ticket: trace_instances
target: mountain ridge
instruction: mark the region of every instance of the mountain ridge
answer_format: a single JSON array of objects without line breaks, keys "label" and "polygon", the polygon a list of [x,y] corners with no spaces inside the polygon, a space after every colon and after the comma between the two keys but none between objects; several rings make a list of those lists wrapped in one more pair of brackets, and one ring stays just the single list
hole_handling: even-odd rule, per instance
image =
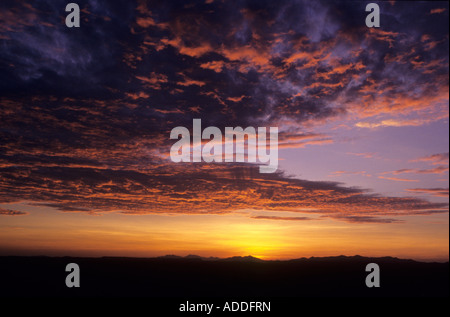
[{"label": "mountain ridge", "polygon": [[290,262],[313,261],[331,261],[362,260],[370,260],[393,261],[404,262],[427,263],[438,263],[445,264],[450,262],[448,260],[444,261],[431,260],[429,261],[419,260],[408,258],[402,258],[391,256],[383,256],[379,257],[369,256],[353,255],[349,256],[345,255],[331,256],[326,256],[320,257],[316,256],[287,259],[262,259],[251,255],[241,256],[220,257],[208,256],[210,257],[191,254],[184,256],[170,254],[161,256],[147,257],[117,256],[101,256],[97,257],[75,256],[59,256],[37,255],[30,256],[22,255],[0,255],[0,259],[3,258],[61,258],[84,259],[134,259],[138,260],[143,259],[180,260],[199,260],[208,261],[253,262]]}]

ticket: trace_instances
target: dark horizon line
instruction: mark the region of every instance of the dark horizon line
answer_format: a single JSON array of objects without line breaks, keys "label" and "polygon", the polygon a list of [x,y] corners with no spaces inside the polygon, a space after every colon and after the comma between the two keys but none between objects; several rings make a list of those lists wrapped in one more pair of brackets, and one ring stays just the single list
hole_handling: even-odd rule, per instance
[{"label": "dark horizon line", "polygon": [[441,260],[418,260],[410,258],[402,258],[391,256],[362,256],[357,254],[350,256],[346,255],[328,256],[315,256],[284,259],[262,259],[251,255],[243,256],[219,257],[209,256],[209,257],[192,254],[181,256],[172,254],[168,254],[160,256],[143,257],[135,256],[82,256],[60,255],[0,255],[0,258],[9,258],[13,257],[20,258],[63,258],[86,259],[143,259],[141,260],[150,259],[154,259],[185,260],[195,260],[218,261],[243,261],[247,262],[251,261],[256,262],[285,262],[303,260],[321,260],[328,259],[326,260],[347,259],[375,259],[416,262],[419,263],[440,263],[444,264],[449,263],[449,259]]}]

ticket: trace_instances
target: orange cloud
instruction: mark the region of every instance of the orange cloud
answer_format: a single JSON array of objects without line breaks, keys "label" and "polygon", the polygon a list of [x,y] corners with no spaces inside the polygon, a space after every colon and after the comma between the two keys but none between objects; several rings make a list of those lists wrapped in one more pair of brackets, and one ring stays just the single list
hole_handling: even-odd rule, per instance
[{"label": "orange cloud", "polygon": [[163,74],[159,74],[152,72],[149,77],[141,76],[137,76],[135,77],[144,83],[145,83],[147,87],[158,90],[162,89],[161,88],[161,84],[166,83],[168,82],[168,78],[167,76]]},{"label": "orange cloud", "polygon": [[228,47],[222,46],[219,51],[222,55],[231,61],[241,62],[240,70],[244,72],[247,68],[253,67],[270,68],[270,60],[271,56],[267,50],[258,48],[251,45],[246,45],[244,46]]},{"label": "orange cloud", "polygon": [[359,122],[355,124],[356,127],[363,128],[368,128],[389,127],[393,127],[414,126],[420,126],[431,121],[431,119],[416,119],[404,120],[386,119],[388,120],[383,120],[380,122],[373,123],[365,122]]},{"label": "orange cloud", "polygon": [[365,171],[358,171],[354,172],[348,171],[335,171],[330,176],[350,175],[361,175],[369,177],[373,176],[369,174]]},{"label": "orange cloud", "polygon": [[419,158],[411,161],[412,162],[429,162],[434,165],[450,164],[449,163],[449,154],[448,152],[446,153],[432,154],[432,155],[424,157]]},{"label": "orange cloud", "polygon": [[200,87],[205,85],[206,83],[202,81],[190,79],[189,78],[185,78],[184,81],[181,81],[177,82],[177,85],[184,86],[190,86],[195,85],[200,86]]},{"label": "orange cloud", "polygon": [[239,97],[229,97],[226,99],[234,102],[239,102],[243,100],[243,99],[247,96],[243,95]]},{"label": "orange cloud", "polygon": [[202,56],[207,53],[212,51],[213,49],[209,43],[205,42],[204,42],[197,46],[189,46],[185,45],[183,40],[179,37],[176,37],[170,40],[166,38],[162,39],[161,40],[162,43],[166,45],[170,45],[176,48],[179,52],[181,54],[197,58]]},{"label": "orange cloud", "polygon": [[431,10],[430,9],[430,14],[439,14],[444,12],[447,10],[444,8],[436,8]]},{"label": "orange cloud", "polygon": [[216,73],[220,73],[222,70],[225,64],[223,61],[210,61],[212,62],[207,62],[200,65],[200,67],[207,69],[209,69],[215,71]]},{"label": "orange cloud", "polygon": [[389,48],[393,48],[394,47],[394,43],[399,34],[400,33],[396,32],[385,31],[379,28],[370,28],[368,32],[366,34],[366,38],[371,40],[372,39],[379,41],[383,41],[388,43],[389,44]]},{"label": "orange cloud", "polygon": [[147,28],[151,26],[155,26],[156,24],[156,23],[153,18],[149,17],[138,17],[136,21],[136,22],[140,27]]},{"label": "orange cloud", "polygon": [[322,134],[310,133],[280,133],[279,137],[278,148],[302,148],[308,145],[321,145],[334,143],[332,139],[326,135]]},{"label": "orange cloud", "polygon": [[150,97],[149,95],[144,92],[141,91],[137,93],[126,93],[127,96],[132,99],[135,100],[142,98],[144,98],[145,99]]}]

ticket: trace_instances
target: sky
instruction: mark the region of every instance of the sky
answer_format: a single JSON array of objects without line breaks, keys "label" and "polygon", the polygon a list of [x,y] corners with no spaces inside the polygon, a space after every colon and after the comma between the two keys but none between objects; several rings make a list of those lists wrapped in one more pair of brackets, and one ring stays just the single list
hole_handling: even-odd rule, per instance
[{"label": "sky", "polygon": [[[66,27],[66,1],[1,1],[0,10],[0,255],[160,256],[165,254],[215,256],[251,255],[265,259],[288,259],[301,257],[342,255],[391,256],[429,261],[448,261],[449,253],[449,66],[449,2],[380,1],[380,28],[366,27],[366,1],[98,1],[77,1],[81,11],[80,28]],[[201,119],[202,127],[278,127],[279,167],[275,173],[260,173],[258,164],[247,162],[171,162],[170,150],[175,141],[169,137],[173,128],[182,126],[192,131],[193,119]]]}]

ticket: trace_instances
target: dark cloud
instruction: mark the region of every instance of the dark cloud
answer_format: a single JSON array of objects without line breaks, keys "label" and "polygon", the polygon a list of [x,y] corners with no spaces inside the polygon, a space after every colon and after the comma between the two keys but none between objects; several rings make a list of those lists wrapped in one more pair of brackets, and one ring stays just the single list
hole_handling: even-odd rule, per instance
[{"label": "dark cloud", "polygon": [[338,183],[309,181],[291,178],[281,173],[269,174],[259,174],[257,166],[218,164],[199,164],[191,164],[187,169],[185,165],[162,164],[150,166],[145,170],[139,170],[86,167],[45,167],[8,166],[1,169],[1,187],[0,202],[7,202],[25,200],[56,208],[62,211],[86,212],[96,214],[114,211],[133,214],[164,213],[198,214],[203,213],[230,213],[240,210],[261,210],[290,211],[334,216],[337,220],[341,216],[363,215],[368,216],[380,216],[387,215],[396,216],[434,212],[448,212],[448,203],[432,203],[422,199],[413,198],[389,197],[370,194],[363,189],[344,187]]},{"label": "dark cloud", "polygon": [[0,216],[14,216],[27,215],[28,213],[20,211],[12,210],[8,209],[0,208]]},{"label": "dark cloud", "polygon": [[[3,96],[30,94],[77,98],[84,97],[115,104],[115,109],[103,108],[100,113],[106,112],[105,120],[98,123],[109,127],[108,115],[121,115],[125,121],[136,114],[155,117],[165,123],[177,122],[186,124],[192,117],[191,107],[197,107],[209,125],[253,125],[277,123],[288,118],[294,118],[297,122],[325,119],[346,112],[345,103],[355,104],[369,98],[381,98],[371,91],[385,91],[381,100],[380,109],[373,107],[372,111],[385,111],[392,97],[412,98],[412,93],[440,97],[446,83],[448,35],[443,31],[448,23],[444,16],[431,19],[423,14],[435,7],[431,4],[419,3],[412,9],[402,4],[382,5],[384,29],[368,30],[363,23],[365,15],[364,4],[357,2],[317,2],[313,4],[303,1],[240,1],[205,3],[201,0],[188,5],[183,1],[130,2],[82,1],[82,28],[69,30],[64,24],[64,1],[42,1],[31,4],[7,2],[2,3],[2,83],[0,87]],[[141,78],[151,78],[152,74],[163,81],[151,84]],[[220,72],[205,66],[220,63]],[[402,22],[417,15],[416,24]],[[58,101],[61,112],[65,112],[65,105]],[[237,102],[228,98],[245,96]],[[155,113],[154,109],[164,110],[165,114]],[[47,105],[33,104],[48,110]],[[127,98],[140,95],[148,98]],[[422,85],[421,92],[415,87]],[[408,73],[407,77],[397,75]]]},{"label": "dark cloud", "polygon": [[254,219],[273,220],[280,220],[297,221],[314,220],[318,220],[317,219],[309,217],[289,217],[271,216],[253,216],[250,218]]},{"label": "dark cloud", "polygon": [[427,194],[438,197],[449,197],[449,188],[414,188],[410,189],[406,189],[406,191],[416,193]]},{"label": "dark cloud", "polygon": [[384,218],[368,216],[337,216],[332,218],[337,219],[351,223],[399,223],[404,222],[403,220],[391,218]]},{"label": "dark cloud", "polygon": [[402,169],[390,172],[386,172],[383,174],[390,174],[397,175],[405,173],[427,174],[442,174],[446,172],[448,172],[449,168],[448,166],[437,166],[437,167],[430,169]]}]

